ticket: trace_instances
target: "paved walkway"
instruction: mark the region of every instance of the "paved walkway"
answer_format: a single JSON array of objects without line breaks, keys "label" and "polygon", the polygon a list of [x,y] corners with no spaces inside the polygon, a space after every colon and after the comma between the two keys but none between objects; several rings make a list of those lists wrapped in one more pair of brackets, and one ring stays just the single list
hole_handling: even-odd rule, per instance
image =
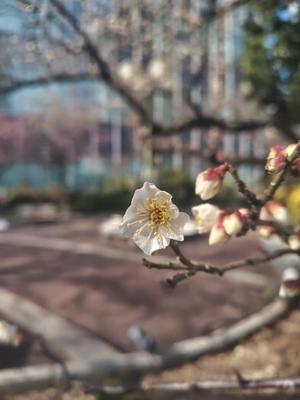
[{"label": "paved walkway", "polygon": [[[278,284],[277,272],[269,265],[261,266],[251,269],[237,271],[227,275],[227,279],[202,274],[178,286],[175,290],[163,288],[160,283],[169,273],[145,269],[141,263],[142,253],[120,241],[101,238],[96,229],[99,220],[94,219],[79,219],[59,225],[17,227],[6,233],[0,234],[0,287],[13,291],[95,333],[118,348],[131,351],[133,347],[127,336],[127,331],[130,326],[137,324],[151,333],[156,339],[161,348],[177,340],[199,335],[237,320],[246,315],[257,310],[270,299]],[[190,257],[220,264],[259,253],[257,240],[253,235],[248,238],[237,239],[227,246],[215,248],[209,248],[203,239],[186,242],[183,247]]]}]

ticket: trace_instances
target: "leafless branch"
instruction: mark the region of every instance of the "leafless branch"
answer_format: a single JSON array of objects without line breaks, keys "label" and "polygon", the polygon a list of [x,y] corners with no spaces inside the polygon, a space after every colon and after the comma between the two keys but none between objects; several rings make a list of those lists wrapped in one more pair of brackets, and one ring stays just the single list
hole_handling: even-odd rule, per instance
[{"label": "leafless branch", "polygon": [[[96,64],[98,71],[97,76],[92,75],[91,80],[101,79],[124,100],[124,101],[140,118],[141,123],[149,128],[150,132],[154,135],[170,135],[186,131],[192,128],[206,128],[215,127],[230,133],[239,133],[245,131],[253,131],[265,127],[268,123],[265,121],[257,121],[253,120],[230,122],[218,117],[203,114],[198,110],[193,117],[189,118],[182,122],[168,126],[164,126],[153,120],[146,108],[143,104],[126,85],[123,84],[112,71],[112,69],[108,62],[104,59],[100,51],[87,33],[82,27],[76,17],[69,10],[61,0],[50,0],[50,3],[58,13],[69,25],[80,38],[83,43],[83,49],[89,57],[92,62]],[[54,81],[63,82],[72,82],[76,80],[75,76],[67,77],[68,73],[50,76],[48,78],[19,81],[8,84],[0,85],[0,92],[5,93],[18,89],[22,87],[48,83]],[[228,4],[217,7],[210,17],[200,22],[201,26],[208,25],[213,19],[222,15],[232,9],[248,2],[250,0],[233,0]],[[89,73],[81,74],[83,79],[89,79]],[[59,42],[60,47],[64,45],[64,42]],[[66,43],[66,50],[70,51]],[[60,75],[65,75],[63,80]],[[78,79],[82,79],[79,75]]]},{"label": "leafless branch", "polygon": [[79,81],[100,81],[97,77],[89,73],[59,73],[55,74],[50,74],[46,76],[43,76],[32,79],[18,80],[12,80],[11,82],[2,84],[0,82],[0,93],[8,93],[15,90],[26,87],[35,86],[45,85],[56,82],[61,83],[71,83]]},{"label": "leafless branch", "polygon": [[236,168],[231,164],[229,167],[229,172],[232,176],[236,184],[238,190],[248,201],[250,205],[255,207],[256,208],[260,208],[262,205],[261,201],[260,201],[254,193],[249,189],[245,183],[240,177]]},{"label": "leafless branch", "polygon": [[235,381],[210,380],[206,381],[188,382],[172,382],[133,386],[118,386],[86,387],[85,393],[105,395],[112,398],[127,394],[137,394],[140,396],[158,395],[162,396],[171,395],[194,395],[198,392],[209,394],[206,392],[235,392],[260,393],[268,389],[275,389],[277,393],[290,392],[300,388],[300,378],[287,378],[285,379],[274,379],[262,380],[245,379],[241,382],[237,380]]},{"label": "leafless branch", "polygon": [[156,373],[169,368],[175,367],[194,360],[202,356],[225,350],[235,345],[264,327],[274,323],[288,314],[297,303],[278,299],[256,313],[226,328],[217,331],[211,335],[190,339],[175,343],[168,350],[161,354],[152,354],[141,352],[126,354],[120,354],[101,360],[87,360],[67,362],[64,368],[58,364],[43,366],[37,366],[6,370],[0,373],[0,395],[23,393],[34,390],[41,390],[49,387],[65,385],[66,381],[66,370],[69,381],[80,381],[95,384],[113,377],[127,382],[132,378],[141,377],[149,373]]},{"label": "leafless branch", "polygon": [[270,254],[258,257],[249,258],[242,260],[229,263],[222,266],[218,266],[207,263],[200,263],[189,260],[182,252],[177,243],[173,241],[172,248],[176,255],[179,262],[175,263],[174,262],[166,263],[160,263],[147,259],[143,259],[143,264],[150,269],[155,269],[176,271],[176,274],[172,277],[167,279],[166,282],[170,287],[175,287],[178,283],[191,277],[200,272],[222,276],[230,271],[249,266],[255,266],[289,254],[294,254],[300,256],[300,251],[287,248],[278,250]]}]

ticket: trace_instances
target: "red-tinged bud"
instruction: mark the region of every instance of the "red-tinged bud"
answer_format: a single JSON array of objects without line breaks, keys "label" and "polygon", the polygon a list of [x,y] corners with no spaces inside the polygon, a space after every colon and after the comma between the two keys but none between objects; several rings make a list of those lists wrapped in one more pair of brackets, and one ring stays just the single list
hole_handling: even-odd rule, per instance
[{"label": "red-tinged bud", "polygon": [[266,211],[270,218],[268,219],[274,219],[279,222],[285,224],[289,223],[289,217],[287,208],[278,203],[274,201],[269,201],[265,206]]},{"label": "red-tinged bud", "polygon": [[283,146],[279,145],[272,147],[267,158],[266,166],[265,167],[266,171],[270,173],[271,174],[280,172],[285,166],[286,164],[286,157],[283,152],[284,152],[284,150]]},{"label": "red-tinged bud", "polygon": [[202,200],[207,200],[213,197],[218,193],[221,188],[225,173],[227,172],[229,167],[227,163],[225,163],[218,167],[208,169],[203,172],[199,173],[196,179],[195,193],[199,195]]},{"label": "red-tinged bud", "polygon": [[280,145],[274,145],[276,146],[272,146],[268,155],[267,159],[276,157],[277,156],[282,153],[285,149],[284,146]]},{"label": "red-tinged bud", "polygon": [[237,210],[234,212],[224,217],[223,223],[226,233],[230,236],[238,235],[242,230],[245,223],[247,219],[250,215],[249,211],[245,209],[240,209],[242,210]]}]

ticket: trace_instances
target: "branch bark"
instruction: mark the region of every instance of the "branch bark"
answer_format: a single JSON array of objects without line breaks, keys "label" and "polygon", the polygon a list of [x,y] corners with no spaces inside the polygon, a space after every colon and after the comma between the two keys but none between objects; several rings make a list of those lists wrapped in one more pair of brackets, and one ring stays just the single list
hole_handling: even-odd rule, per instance
[{"label": "branch bark", "polygon": [[161,383],[144,386],[142,385],[133,387],[127,386],[107,386],[88,388],[85,392],[92,394],[104,395],[111,397],[119,396],[129,394],[137,394],[147,396],[151,395],[152,396],[157,395],[161,396],[172,395],[194,395],[198,392],[248,392],[259,394],[267,389],[274,389],[278,392],[293,391],[300,388],[300,378],[288,378],[286,379],[252,380],[232,381],[213,380],[192,382],[177,382]]},{"label": "branch bark", "polygon": [[36,86],[47,85],[53,83],[71,83],[81,81],[99,81],[99,78],[89,73],[59,73],[55,74],[50,74],[46,76],[43,76],[32,79],[19,80],[12,80],[10,83],[0,84],[0,93],[6,94],[19,89]]},{"label": "branch bark", "polygon": [[110,358],[99,360],[89,360],[77,362],[68,362],[63,366],[58,364],[0,371],[0,395],[23,393],[33,390],[41,390],[50,387],[64,386],[70,381],[79,381],[95,383],[103,382],[104,379],[111,378],[124,379],[139,378],[149,373],[155,373],[169,368],[173,368],[196,359],[205,355],[223,351],[232,347],[264,327],[274,323],[288,314],[297,303],[278,299],[258,312],[227,328],[219,330],[208,336],[185,340],[174,344],[165,352],[161,354],[150,354],[142,352],[127,354],[118,354]]},{"label": "branch bark", "polygon": [[207,263],[199,263],[189,260],[182,252],[177,244],[173,244],[172,248],[180,262],[174,263],[175,262],[163,263],[158,263],[148,259],[143,259],[143,264],[150,269],[170,270],[177,272],[174,276],[167,279],[166,282],[170,287],[174,288],[178,283],[191,277],[200,272],[222,276],[227,273],[233,270],[249,266],[255,266],[289,254],[294,254],[300,256],[300,251],[287,248],[281,249],[267,255],[245,259],[240,261],[236,261],[222,266],[218,266]]}]

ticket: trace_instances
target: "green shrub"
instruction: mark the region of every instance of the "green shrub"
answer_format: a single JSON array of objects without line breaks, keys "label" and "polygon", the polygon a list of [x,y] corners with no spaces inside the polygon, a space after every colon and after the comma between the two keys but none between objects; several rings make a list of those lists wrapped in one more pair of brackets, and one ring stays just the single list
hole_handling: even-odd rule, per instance
[{"label": "green shrub", "polygon": [[158,177],[158,181],[157,183],[159,188],[168,192],[173,196],[174,203],[180,207],[183,207],[193,205],[199,202],[199,197],[195,195],[195,184],[193,180],[188,176],[186,172],[181,170],[182,171],[168,171],[164,172]]}]

